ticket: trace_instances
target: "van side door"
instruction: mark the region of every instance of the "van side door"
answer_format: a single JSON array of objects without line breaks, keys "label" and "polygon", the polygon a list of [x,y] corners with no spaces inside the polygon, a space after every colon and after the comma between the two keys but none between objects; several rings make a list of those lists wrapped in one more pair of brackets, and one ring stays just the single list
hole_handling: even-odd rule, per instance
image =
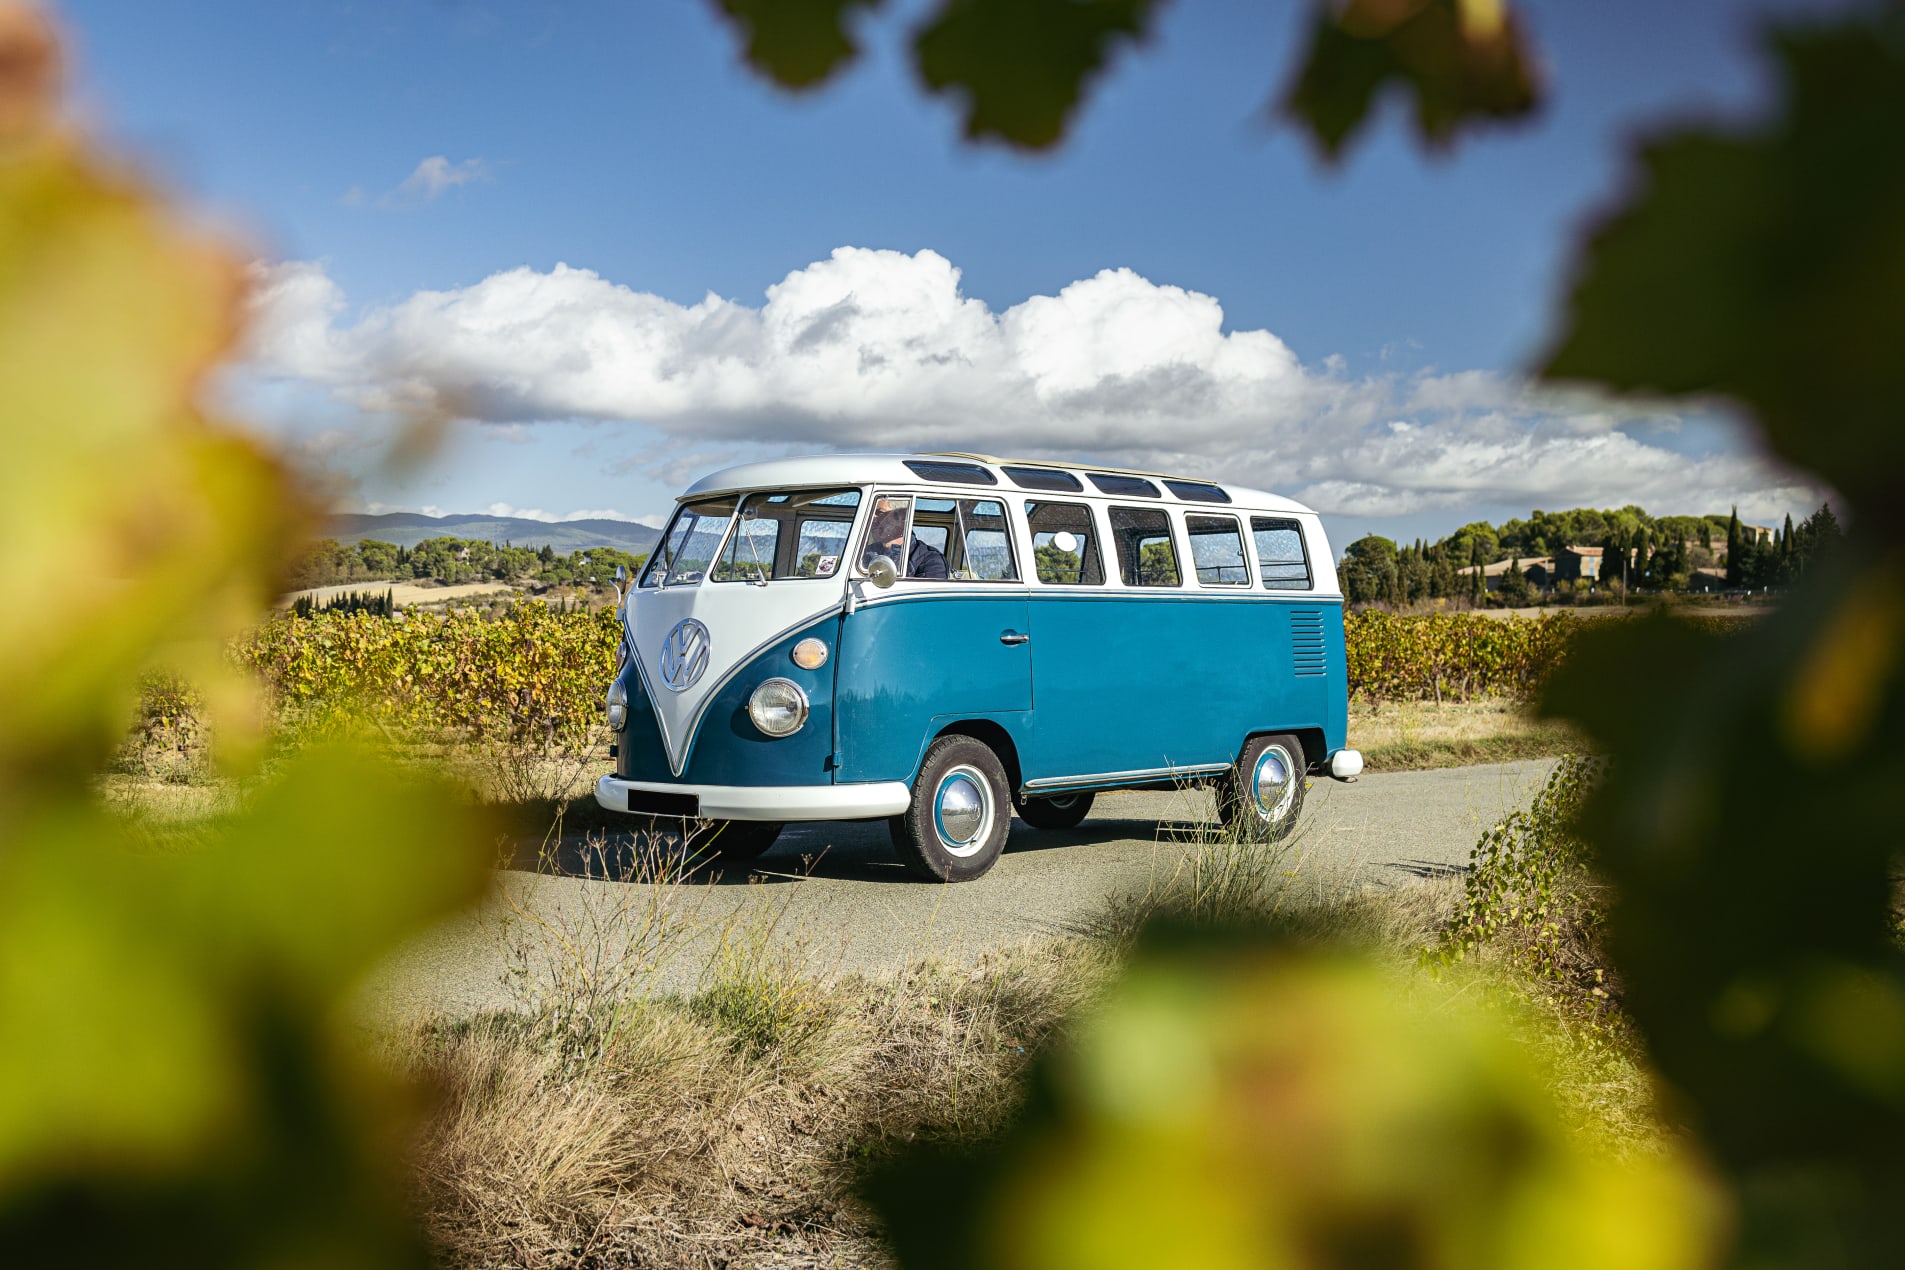
[{"label": "van side door", "polygon": [[[868,532],[855,558],[857,602],[842,618],[835,689],[836,777],[837,782],[910,780],[928,741],[950,721],[990,718],[1017,739],[1032,704],[1031,654],[1026,595],[1005,501],[997,496],[956,496],[919,492],[876,494]],[[875,554],[886,554],[902,572],[892,587],[882,591],[863,578],[865,563]]]}]

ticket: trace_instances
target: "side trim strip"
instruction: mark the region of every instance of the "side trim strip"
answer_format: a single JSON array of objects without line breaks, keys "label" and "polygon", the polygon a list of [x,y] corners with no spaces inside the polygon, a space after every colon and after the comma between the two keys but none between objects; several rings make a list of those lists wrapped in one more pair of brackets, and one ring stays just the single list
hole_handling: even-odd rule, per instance
[{"label": "side trim strip", "polygon": [[1068,777],[1055,777],[1041,778],[1025,782],[1023,788],[1028,791],[1050,791],[1094,786],[1167,780],[1218,774],[1229,770],[1230,764],[1204,764],[1198,765],[1135,770]]},{"label": "side trim strip", "polygon": [[1342,606],[1342,596],[1301,592],[1151,590],[1068,587],[1009,588],[1007,583],[982,584],[999,589],[987,591],[953,590],[893,594],[876,590],[861,594],[856,603],[858,609],[899,603],[1012,598],[1033,601],[1071,601],[1093,603],[1119,602],[1225,604],[1290,604]]}]

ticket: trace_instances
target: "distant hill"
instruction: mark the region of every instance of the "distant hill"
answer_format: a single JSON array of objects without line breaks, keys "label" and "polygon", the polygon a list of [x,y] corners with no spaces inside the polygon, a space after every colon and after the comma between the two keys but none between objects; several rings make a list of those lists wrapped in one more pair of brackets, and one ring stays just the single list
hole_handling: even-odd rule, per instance
[{"label": "distant hill", "polygon": [[587,519],[553,522],[479,514],[434,517],[416,513],[390,513],[382,514],[343,514],[331,517],[326,524],[326,535],[348,544],[371,538],[411,549],[427,538],[449,537],[525,547],[549,546],[561,554],[597,547],[609,547],[640,555],[650,551],[659,537],[659,531],[639,524],[607,519]]}]

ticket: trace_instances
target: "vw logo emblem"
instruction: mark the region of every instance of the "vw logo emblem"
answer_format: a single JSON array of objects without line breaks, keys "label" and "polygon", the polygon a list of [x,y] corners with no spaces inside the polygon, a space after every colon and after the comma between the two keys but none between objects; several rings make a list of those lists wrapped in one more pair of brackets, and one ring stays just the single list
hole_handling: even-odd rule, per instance
[{"label": "vw logo emblem", "polygon": [[662,642],[660,654],[660,670],[665,683],[671,689],[678,692],[691,688],[702,676],[707,668],[711,651],[711,639],[707,627],[698,620],[690,618],[681,621],[672,628]]}]

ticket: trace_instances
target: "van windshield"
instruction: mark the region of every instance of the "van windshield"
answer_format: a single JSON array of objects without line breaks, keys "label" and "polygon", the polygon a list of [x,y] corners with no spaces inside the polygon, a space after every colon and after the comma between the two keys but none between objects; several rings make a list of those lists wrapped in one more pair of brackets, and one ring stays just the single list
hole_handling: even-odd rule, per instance
[{"label": "van windshield", "polygon": [[772,491],[718,497],[681,505],[658,544],[640,580],[642,588],[695,586],[704,580],[764,584],[773,580],[834,577],[840,572],[848,538],[861,498],[859,489]]},{"label": "van windshield", "polygon": [[703,579],[719,550],[738,500],[736,494],[681,505],[657,545],[639,582],[642,588],[697,584]]},{"label": "van windshield", "polygon": [[840,572],[852,523],[862,498],[858,488],[750,493],[743,502],[733,531],[712,574],[715,582],[745,582],[761,584],[782,579],[829,578]]}]

